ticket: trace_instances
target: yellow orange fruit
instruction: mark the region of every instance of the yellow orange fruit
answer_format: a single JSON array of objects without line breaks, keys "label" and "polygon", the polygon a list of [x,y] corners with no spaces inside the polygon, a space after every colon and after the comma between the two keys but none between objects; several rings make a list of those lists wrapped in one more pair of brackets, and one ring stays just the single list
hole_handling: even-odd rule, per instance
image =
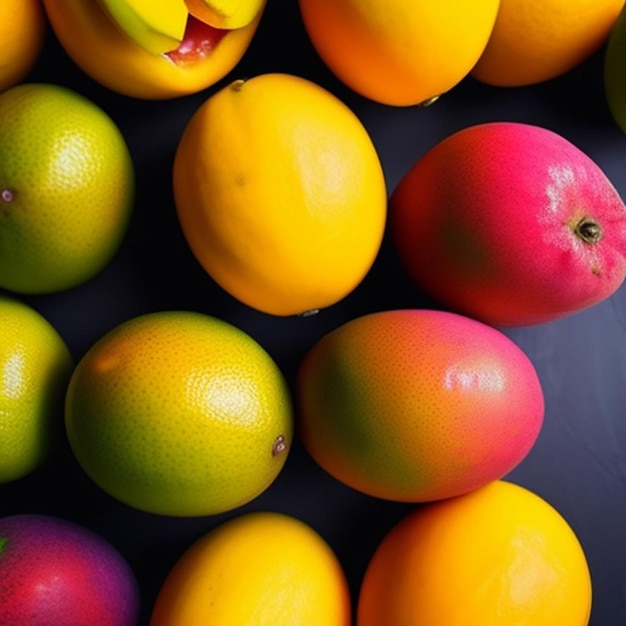
[{"label": "yellow orange fruit", "polygon": [[77,92],[54,84],[22,83],[0,94],[0,286],[13,291],[25,293],[46,293],[71,288],[95,276],[109,263],[121,244],[130,219],[134,194],[134,168],[124,137],[114,122],[100,107]]},{"label": "yellow orange fruit", "polygon": [[64,340],[50,322],[31,306],[8,296],[0,296],[0,483],[12,481],[27,475],[39,467],[48,457],[63,428],[63,405],[66,388],[74,366],[73,358]]},{"label": "yellow orange fruit", "polygon": [[276,72],[233,82],[208,98],[192,116],[180,140],[174,161],[173,184],[176,206],[183,232],[193,253],[209,275],[231,295],[250,306],[274,315],[295,315],[330,306],[349,294],[364,278],[376,258],[382,239],[386,217],[386,185],[376,148],[361,121],[342,101],[320,86],[304,78]]},{"label": "yellow orange fruit", "polygon": [[484,51],[471,72],[472,76],[482,82],[496,86],[512,87],[536,84],[562,75],[578,66],[604,45],[624,4],[624,0],[500,0],[500,6],[493,30]]},{"label": "yellow orange fruit", "polygon": [[360,590],[357,613],[358,626],[511,626],[588,626],[591,611],[592,586],[590,573],[583,547],[570,525],[552,505],[528,489],[510,482],[496,481],[474,492],[448,500],[425,505],[409,513],[389,531],[375,551],[367,567]]},{"label": "yellow orange fruit", "polygon": [[385,2],[364,2],[360,0],[299,0],[300,9],[306,31],[319,56],[341,81],[355,91],[375,101],[390,105],[403,106],[422,104],[451,90],[467,75],[482,53],[490,35],[499,5],[499,0],[464,0],[437,2],[430,0],[389,0]]},{"label": "yellow orange fruit", "polygon": [[0,4],[0,91],[4,91],[26,78],[40,57],[43,46],[47,25],[46,16],[40,0],[4,0]]},{"label": "yellow orange fruit", "polygon": [[269,487],[285,464],[292,438],[292,410],[288,387],[275,361],[253,338],[231,324],[197,312],[165,311],[140,315],[117,326],[95,343],[79,362],[70,381],[66,402],[66,429],[71,447],[82,468],[103,490],[132,507],[159,514],[186,516],[217,514],[245,504]]},{"label": "yellow orange fruit", "polygon": [[221,624],[231,626],[275,626],[282,623],[291,626],[350,626],[352,611],[347,581],[341,565],[328,543],[310,526],[294,517],[275,512],[255,512],[236,517],[211,530],[191,545],[175,564],[162,585],[152,612],[150,626],[204,626],[208,624]]},{"label": "yellow orange fruit", "polygon": [[50,24],[61,46],[79,67],[95,81],[121,94],[144,99],[167,99],[198,92],[216,83],[235,67],[247,50],[258,27],[264,10],[247,26],[232,30],[220,30],[209,26],[192,17],[189,18],[184,40],[178,48],[167,54],[152,54],[128,37],[97,1],[71,0],[43,0]]},{"label": "yellow orange fruit", "polygon": [[315,461],[332,476],[353,488],[373,496],[391,500],[412,502],[435,500],[466,493],[508,473],[525,458],[533,446],[543,422],[544,403],[541,385],[532,362],[514,342],[492,327],[467,317],[442,311],[409,309],[383,311],[355,317],[321,338],[304,357],[297,379],[298,426],[300,438]]}]

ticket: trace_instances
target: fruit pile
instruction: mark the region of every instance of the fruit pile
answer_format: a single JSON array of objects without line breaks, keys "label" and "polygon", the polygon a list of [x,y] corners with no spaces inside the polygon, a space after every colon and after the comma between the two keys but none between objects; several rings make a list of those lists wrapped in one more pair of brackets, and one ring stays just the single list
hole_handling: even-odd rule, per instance
[{"label": "fruit pile", "polygon": [[[617,177],[626,158],[626,10],[623,0],[394,0],[371,4],[353,0],[162,0],[3,0],[0,10],[0,500],[0,626],[262,626],[266,625],[381,626],[579,626],[616,624],[607,590],[591,581],[607,581],[600,551],[578,503],[558,491],[595,493],[592,476],[620,473],[586,465],[593,441],[582,452],[567,441],[586,438],[595,410],[612,425],[612,408],[623,404],[624,351],[608,331],[624,332],[619,302],[626,276],[626,207]],[[589,127],[604,141],[611,160],[582,146]],[[597,402],[585,377],[592,367],[611,395]],[[551,446],[573,458],[564,472]],[[602,549],[615,549],[607,533]]]}]

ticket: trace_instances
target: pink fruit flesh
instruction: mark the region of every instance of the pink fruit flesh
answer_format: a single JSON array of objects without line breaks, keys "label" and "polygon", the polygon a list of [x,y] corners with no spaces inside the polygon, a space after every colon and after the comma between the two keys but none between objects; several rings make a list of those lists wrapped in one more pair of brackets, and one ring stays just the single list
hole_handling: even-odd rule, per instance
[{"label": "pink fruit flesh", "polygon": [[195,62],[209,55],[222,39],[229,31],[215,28],[189,15],[184,38],[178,48],[165,54],[176,64],[181,65]]},{"label": "pink fruit flesh", "polygon": [[450,308],[498,326],[519,326],[546,322],[588,308],[611,296],[624,281],[626,270],[626,208],[616,189],[593,159],[558,134],[543,128],[521,123],[496,122],[469,127],[448,137],[419,159],[399,183],[391,198],[391,222],[399,255],[418,286]]},{"label": "pink fruit flesh", "polygon": [[71,624],[75,626],[134,626],[137,621],[139,604],[135,578],[127,563],[113,547],[91,531],[62,519],[36,515],[16,515],[0,519],[0,624],[39,626],[54,624]]}]

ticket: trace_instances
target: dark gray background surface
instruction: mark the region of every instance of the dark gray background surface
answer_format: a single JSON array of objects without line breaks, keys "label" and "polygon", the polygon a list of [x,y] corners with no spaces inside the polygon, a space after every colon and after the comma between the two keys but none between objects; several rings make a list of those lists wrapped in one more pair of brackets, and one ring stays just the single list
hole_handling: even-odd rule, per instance
[{"label": "dark gray background surface", "polygon": [[[93,82],[72,63],[50,34],[43,56],[29,79],[67,85],[95,101],[116,121],[127,139],[137,170],[137,197],[131,228],[119,253],[103,272],[84,285],[55,295],[23,297],[59,329],[77,361],[93,342],[122,321],[139,314],[164,309],[190,309],[221,317],[247,331],[269,351],[290,381],[303,355],[317,339],[336,326],[362,313],[401,307],[436,307],[405,278],[387,238],[370,275],[348,298],[314,317],[285,319],[258,313],[228,296],[201,270],[184,241],[176,218],[171,189],[171,164],[178,139],[189,118],[206,97],[231,80],[271,71],[291,72],[312,79],[342,98],[362,118],[380,154],[390,193],[413,162],[444,137],[465,126],[484,121],[521,121],[545,126],[565,136],[594,159],[626,197],[626,139],[609,116],[602,85],[602,51],[568,74],[538,86],[507,89],[488,87],[468,78],[430,107],[393,108],[363,99],[339,83],[318,59],[303,30],[295,1],[270,3],[251,47],[236,69],[214,87],[194,95],[168,101],[139,101],[115,93]],[[591,626],[621,626],[626,624],[626,304],[625,286],[610,299],[585,312],[550,324],[504,331],[527,352],[540,374],[546,400],[545,424],[534,449],[509,478],[547,499],[570,523],[584,547],[592,573],[594,598]],[[245,507],[221,516],[177,520],[143,513],[118,503],[91,484],[64,448],[43,469],[20,481],[0,486],[0,514],[35,512],[64,516],[94,529],[120,549],[138,576],[143,599],[142,625],[146,623],[157,590],[172,565],[194,539],[224,520],[251,510],[277,510],[292,514],[312,525],[333,546],[349,578],[354,598],[371,554],[383,536],[412,506],[375,500],[346,488],[320,470],[296,442],[282,474],[264,494]]]}]

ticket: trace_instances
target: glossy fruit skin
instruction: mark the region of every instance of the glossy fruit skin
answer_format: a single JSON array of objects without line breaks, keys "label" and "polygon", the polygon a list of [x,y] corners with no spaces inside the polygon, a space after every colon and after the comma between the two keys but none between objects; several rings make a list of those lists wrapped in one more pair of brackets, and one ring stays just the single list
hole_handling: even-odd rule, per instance
[{"label": "glossy fruit skin", "polygon": [[250,0],[230,2],[222,0],[185,0],[185,3],[190,13],[199,19],[218,28],[227,29],[231,29],[244,27],[253,21],[264,7],[265,3],[263,0]]},{"label": "glossy fruit skin", "polygon": [[486,626],[519,626],[529,624],[536,626],[588,626],[592,601],[592,580],[583,547],[569,524],[554,507],[533,492],[512,482],[496,481],[474,492],[445,501],[429,504],[410,512],[388,531],[371,558],[362,581],[358,603],[357,626],[466,626],[471,623]]},{"label": "glossy fruit skin", "polygon": [[208,624],[224,624],[230,626],[273,626],[280,623],[295,626],[309,626],[313,624],[328,626],[350,626],[352,610],[347,579],[340,563],[329,545],[313,528],[296,518],[277,512],[252,512],[230,519],[201,537],[185,551],[170,571],[161,588],[152,612],[150,626],[204,626]]},{"label": "glossy fruit skin", "polygon": [[126,320],[97,341],[78,362],[68,386],[65,411],[65,425],[70,446],[83,470],[106,492],[130,506],[156,514],[175,516],[196,516],[218,514],[246,504],[268,488],[284,466],[292,440],[292,405],[285,379],[270,355],[251,337],[228,322],[192,311],[159,311]]},{"label": "glossy fruit skin", "polygon": [[309,80],[288,74],[271,73],[234,81],[210,97],[198,108],[186,127],[177,148],[173,170],[173,187],[178,218],[189,246],[204,269],[227,292],[247,305],[271,315],[290,316],[330,307],[347,296],[361,283],[375,261],[382,241],[387,215],[387,194],[384,173],[372,139],[358,117],[336,96]]},{"label": "glossy fruit skin", "polygon": [[356,92],[377,102],[395,106],[409,106],[422,104],[451,90],[468,74],[485,47],[495,20],[500,0],[463,0],[452,3],[423,0],[390,0],[380,3],[357,0],[299,0],[299,6],[307,34],[322,60],[339,79]]},{"label": "glossy fruit skin", "polygon": [[603,78],[606,101],[611,115],[621,130],[626,133],[626,5],[620,13],[612,29],[604,51]]},{"label": "glossy fruit skin", "polygon": [[501,327],[526,326],[548,322],[584,310],[610,297],[621,285],[626,274],[626,209],[618,192],[599,165],[570,142],[551,130],[529,124],[506,122],[493,122],[467,127],[449,136],[417,160],[397,185],[390,200],[390,225],[395,248],[405,268],[418,287],[450,309]]},{"label": "glossy fruit skin", "polygon": [[12,297],[0,295],[0,406],[0,483],[16,480],[34,471],[44,463],[63,434],[63,406],[66,388],[74,367],[74,360],[64,340],[55,328],[34,308]]},{"label": "glossy fruit skin", "polygon": [[4,0],[0,5],[0,56],[2,60],[0,64],[0,92],[16,85],[27,77],[39,59],[43,46],[47,23],[46,16],[40,0]]},{"label": "glossy fruit skin", "polygon": [[472,77],[486,84],[502,87],[518,87],[532,85],[556,78],[574,69],[588,59],[604,45],[625,0],[501,0],[496,20],[487,45],[471,72]]},{"label": "glossy fruit skin", "polygon": [[133,161],[123,135],[112,118],[94,102],[66,87],[49,83],[22,83],[0,94],[0,251],[0,286],[17,293],[32,294],[52,293],[73,288],[87,281],[103,270],[117,252],[126,234],[133,207],[135,185]]},{"label": "glossy fruit skin", "polygon": [[259,25],[263,13],[263,9],[251,24],[243,28],[227,32],[209,54],[199,59],[185,63],[174,63],[168,56],[151,54],[127,37],[96,2],[85,2],[81,0],[43,0],[52,29],[63,48],[79,67],[94,80],[112,90],[128,96],[144,99],[169,99],[195,93],[211,86],[232,70],[245,54]]},{"label": "glossy fruit skin", "polygon": [[536,441],[543,423],[544,403],[541,384],[534,367],[524,352],[500,331],[472,319],[452,313],[422,309],[404,309],[366,314],[343,324],[317,342],[303,360],[299,370],[296,390],[299,436],[314,460],[336,479],[364,493],[387,500],[422,502],[447,498],[471,491],[508,473],[524,459]]},{"label": "glossy fruit skin", "polygon": [[67,519],[44,515],[22,514],[0,518],[0,624],[12,625],[45,626],[68,624],[75,626],[136,626],[140,602],[137,582],[130,566],[114,546],[94,532]]}]

